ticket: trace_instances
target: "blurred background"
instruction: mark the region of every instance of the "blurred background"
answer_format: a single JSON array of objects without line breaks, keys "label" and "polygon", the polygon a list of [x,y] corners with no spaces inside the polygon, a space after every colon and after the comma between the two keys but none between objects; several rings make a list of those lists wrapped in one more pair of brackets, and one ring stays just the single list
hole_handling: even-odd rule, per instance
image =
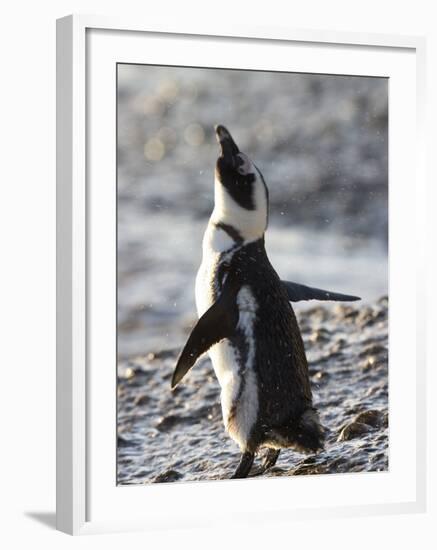
[{"label": "blurred background", "polygon": [[[218,122],[227,126],[240,148],[252,158],[263,174],[270,191],[270,220],[266,238],[267,250],[272,263],[282,278],[362,296],[364,302],[370,302],[387,293],[388,161],[388,80],[380,78],[127,65],[118,66],[118,359],[181,347],[196,316],[194,300],[194,279],[201,260],[201,241],[213,204],[213,174],[218,151],[213,129]],[[309,307],[300,303],[296,308]]]}]

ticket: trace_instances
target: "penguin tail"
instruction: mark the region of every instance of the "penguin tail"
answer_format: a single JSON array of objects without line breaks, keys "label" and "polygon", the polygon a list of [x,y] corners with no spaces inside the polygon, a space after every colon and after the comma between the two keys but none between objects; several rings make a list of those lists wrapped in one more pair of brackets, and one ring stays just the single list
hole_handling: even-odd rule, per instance
[{"label": "penguin tail", "polygon": [[316,409],[311,407],[305,410],[302,414],[294,428],[295,432],[294,435],[297,449],[307,453],[309,452],[316,453],[324,449],[325,430],[320,421],[318,413]]},{"label": "penguin tail", "polygon": [[272,427],[266,434],[266,439],[271,447],[276,449],[285,448],[289,448],[304,454],[316,453],[324,449],[324,443],[326,430],[321,424],[317,410],[312,407],[308,407],[296,418],[280,426]]}]

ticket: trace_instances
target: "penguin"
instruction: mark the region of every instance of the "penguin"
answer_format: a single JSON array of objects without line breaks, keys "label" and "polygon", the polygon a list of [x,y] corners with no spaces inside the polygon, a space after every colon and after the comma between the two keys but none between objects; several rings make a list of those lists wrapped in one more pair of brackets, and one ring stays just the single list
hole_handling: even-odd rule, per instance
[{"label": "penguin", "polygon": [[171,382],[172,389],[176,387],[202,354],[208,352],[221,389],[221,406],[224,425],[227,432],[240,448],[241,458],[231,478],[245,478],[250,474],[256,452],[267,448],[260,473],[275,465],[281,449],[290,449],[304,453],[315,453],[323,449],[325,431],[314,406],[304,345],[294,311],[290,302],[313,300],[353,301],[361,298],[281,280],[271,264],[266,253],[264,236],[268,222],[269,194],[263,175],[246,154],[240,151],[229,131],[223,125],[217,125],[214,130],[221,150],[215,166],[214,207],[203,240],[203,258],[196,277],[195,290],[196,304],[199,319],[178,358]]}]

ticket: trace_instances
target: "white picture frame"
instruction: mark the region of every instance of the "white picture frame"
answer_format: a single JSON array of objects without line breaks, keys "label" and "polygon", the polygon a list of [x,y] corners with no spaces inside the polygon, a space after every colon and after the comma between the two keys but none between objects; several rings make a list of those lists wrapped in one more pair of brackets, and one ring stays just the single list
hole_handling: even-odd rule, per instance
[{"label": "white picture frame", "polygon": [[[420,37],[245,27],[220,28],[155,26],[140,21],[76,15],[57,20],[57,529],[71,534],[155,528],[167,526],[219,524],[228,502],[227,514],[234,522],[281,518],[319,517],[424,511],[426,499],[425,428],[426,424],[424,334],[424,251],[419,242],[425,229],[420,214],[424,209],[425,184],[423,152],[423,113],[425,40]],[[219,482],[146,487],[116,487],[110,445],[116,428],[111,381],[96,384],[94,376],[102,374],[95,356],[100,351],[107,356],[100,361],[106,364],[115,350],[109,345],[103,350],[108,332],[114,330],[115,311],[99,321],[99,331],[95,330],[100,308],[112,293],[114,280],[96,287],[96,264],[114,268],[114,204],[110,196],[112,182],[106,190],[90,184],[96,180],[113,182],[115,153],[103,163],[100,157],[108,154],[115,142],[115,88],[110,90],[113,61],[150,62],[153,49],[155,63],[183,65],[187,55],[200,56],[199,42],[205,43],[212,60],[218,41],[240,58],[235,65],[241,68],[257,68],[265,55],[273,71],[281,56],[271,56],[276,47],[293,48],[298,54],[290,71],[359,74],[364,66],[368,75],[389,76],[401,91],[390,106],[390,363],[403,365],[390,381],[390,413],[411,430],[404,460],[397,462],[402,434],[396,432],[396,420],[391,428],[391,464],[387,477],[375,479],[370,475],[356,487],[354,475],[302,477],[294,481],[293,494],[299,495],[299,504],[289,496],[281,497],[284,479],[226,484]],[[415,409],[409,420],[403,417],[401,396],[403,390],[412,392]],[[412,288],[407,305],[396,299],[404,285]],[[104,124],[105,135],[96,135],[110,109],[114,108],[114,119]],[[406,192],[407,177],[417,202],[413,210]],[[414,254],[408,266],[402,264],[404,245]],[[396,352],[396,340],[405,341],[409,333],[412,344]],[[232,502],[239,499],[248,503],[243,513],[232,507]],[[407,236],[403,219],[407,207],[412,225]],[[110,228],[105,247],[97,227]],[[208,67],[207,60],[194,57],[188,64]],[[181,514],[175,512],[188,498],[190,505]],[[93,408],[97,396],[105,417]],[[208,514],[202,509],[212,494],[215,503],[209,504]],[[154,48],[140,46],[142,40],[152,40]],[[319,65],[305,65],[312,55]],[[407,326],[401,321],[405,317],[411,320]],[[410,135],[399,135],[408,127]],[[98,93],[99,106],[92,97]],[[111,474],[115,485],[109,487]]]}]

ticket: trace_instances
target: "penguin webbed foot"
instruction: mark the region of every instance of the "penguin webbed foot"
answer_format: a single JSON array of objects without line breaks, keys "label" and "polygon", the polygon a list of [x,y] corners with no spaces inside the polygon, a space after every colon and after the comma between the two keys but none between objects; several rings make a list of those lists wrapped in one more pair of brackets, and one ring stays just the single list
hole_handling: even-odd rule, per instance
[{"label": "penguin webbed foot", "polygon": [[[254,460],[255,454],[247,451],[242,454],[240,460],[239,464],[231,479],[240,479],[248,477],[252,467]],[[259,476],[263,474],[269,469],[273,467],[276,463],[280,453],[280,449],[268,449],[260,466],[252,473],[251,477],[255,477]]]},{"label": "penguin webbed foot", "polygon": [[267,472],[270,469],[275,466],[280,453],[280,449],[268,449],[261,463],[258,468],[252,471],[250,477],[256,477],[261,476]]},{"label": "penguin webbed foot", "polygon": [[237,468],[234,473],[231,477],[231,479],[239,479],[246,478],[250,471],[254,461],[254,453],[247,451],[242,453],[239,464],[238,464]]},{"label": "penguin webbed foot", "polygon": [[261,465],[262,473],[273,467],[276,463],[280,453],[280,449],[271,449],[269,448],[263,460]]}]

